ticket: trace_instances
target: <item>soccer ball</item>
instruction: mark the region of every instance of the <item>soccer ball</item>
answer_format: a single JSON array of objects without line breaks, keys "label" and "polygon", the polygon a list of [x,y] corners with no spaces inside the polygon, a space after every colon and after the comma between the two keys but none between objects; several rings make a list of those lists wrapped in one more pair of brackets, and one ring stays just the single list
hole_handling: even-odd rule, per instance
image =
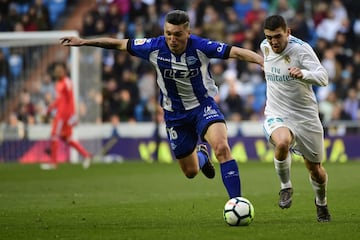
[{"label": "soccer ball", "polygon": [[223,214],[223,215],[225,222],[231,226],[246,226],[250,224],[253,220],[254,218],[254,208],[251,202],[247,199],[243,197],[234,197],[227,201],[224,207]]}]

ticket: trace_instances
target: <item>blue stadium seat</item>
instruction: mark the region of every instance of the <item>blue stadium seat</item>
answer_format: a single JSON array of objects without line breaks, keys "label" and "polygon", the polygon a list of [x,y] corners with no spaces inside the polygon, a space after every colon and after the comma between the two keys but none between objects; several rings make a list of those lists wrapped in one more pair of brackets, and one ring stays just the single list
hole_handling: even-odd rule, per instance
[{"label": "blue stadium seat", "polygon": [[46,3],[47,6],[49,11],[50,19],[51,23],[54,24],[56,23],[60,15],[61,14],[63,13],[66,7],[66,0],[47,0]]}]

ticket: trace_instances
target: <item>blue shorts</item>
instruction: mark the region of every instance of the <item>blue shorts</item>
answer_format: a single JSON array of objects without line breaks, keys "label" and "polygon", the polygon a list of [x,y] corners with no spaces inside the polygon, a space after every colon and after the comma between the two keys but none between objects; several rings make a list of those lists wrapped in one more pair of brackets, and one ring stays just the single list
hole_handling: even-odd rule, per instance
[{"label": "blue shorts", "polygon": [[165,118],[167,134],[170,146],[175,155],[177,159],[183,158],[191,154],[194,150],[199,140],[199,136],[202,141],[205,141],[204,137],[209,126],[216,122],[226,122],[223,115],[214,101],[213,100],[202,104],[194,109],[181,111],[172,112],[164,110],[165,114],[164,113]]}]

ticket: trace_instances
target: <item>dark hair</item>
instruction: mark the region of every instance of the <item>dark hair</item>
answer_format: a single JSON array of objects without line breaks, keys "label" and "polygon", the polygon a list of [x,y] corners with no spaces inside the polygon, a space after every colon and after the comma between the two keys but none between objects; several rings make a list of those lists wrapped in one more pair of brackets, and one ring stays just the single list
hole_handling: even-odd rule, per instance
[{"label": "dark hair", "polygon": [[280,27],[284,30],[288,29],[287,28],[287,24],[285,20],[282,16],[278,15],[273,15],[266,18],[264,24],[264,29],[267,29],[273,31],[278,28]]},{"label": "dark hair", "polygon": [[167,22],[174,25],[179,25],[184,24],[189,22],[189,18],[188,14],[184,11],[180,10],[172,10],[174,11],[170,11],[166,16],[166,22]]}]

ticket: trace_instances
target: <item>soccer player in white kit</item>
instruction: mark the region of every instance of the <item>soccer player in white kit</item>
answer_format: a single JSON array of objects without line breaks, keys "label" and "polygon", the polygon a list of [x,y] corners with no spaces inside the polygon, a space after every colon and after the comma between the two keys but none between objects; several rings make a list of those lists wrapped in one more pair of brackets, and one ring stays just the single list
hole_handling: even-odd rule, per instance
[{"label": "soccer player in white kit", "polygon": [[293,36],[283,17],[278,15],[273,15],[266,18],[264,25],[264,32],[266,39],[261,43],[260,47],[264,57],[264,72],[267,84],[267,99],[265,109],[264,132],[269,142],[275,146],[274,166],[281,183],[279,207],[288,209],[292,203],[293,186],[290,178],[291,162],[291,151],[304,157],[305,165],[309,172],[309,179],[315,194],[315,202],[317,213],[317,221],[322,222],[328,222],[331,218],[327,206],[327,186],[328,178],[326,170],[321,164],[324,157],[324,145],[323,128],[319,118],[318,105],[312,86],[326,86],[328,82],[328,75],[315,53],[309,44]]}]

